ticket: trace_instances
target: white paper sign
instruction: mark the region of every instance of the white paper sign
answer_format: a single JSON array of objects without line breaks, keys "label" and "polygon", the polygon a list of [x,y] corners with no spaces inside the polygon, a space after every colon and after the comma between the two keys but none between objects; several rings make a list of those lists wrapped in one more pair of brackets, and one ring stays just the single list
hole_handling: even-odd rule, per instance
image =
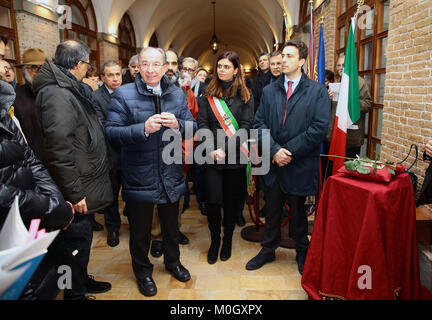
[{"label": "white paper sign", "polygon": [[334,97],[333,97],[332,101],[338,101],[339,95],[341,84],[342,83],[329,83],[329,89],[335,93]]}]

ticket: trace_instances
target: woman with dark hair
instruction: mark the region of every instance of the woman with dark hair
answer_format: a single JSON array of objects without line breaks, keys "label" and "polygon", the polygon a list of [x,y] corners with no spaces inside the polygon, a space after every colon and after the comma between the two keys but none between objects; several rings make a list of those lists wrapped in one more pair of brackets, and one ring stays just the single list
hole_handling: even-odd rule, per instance
[{"label": "woman with dark hair", "polygon": [[[242,130],[248,132],[253,126],[254,108],[253,100],[242,75],[238,53],[231,51],[227,51],[218,57],[215,66],[215,73],[206,89],[205,95],[198,98],[199,109],[198,122],[199,129],[209,129],[213,134],[212,141],[205,141],[206,145],[211,147],[212,151],[208,153],[205,169],[207,218],[211,235],[211,243],[208,253],[208,263],[212,264],[217,261],[220,243],[222,207],[224,212],[223,218],[224,236],[220,256],[222,261],[228,260],[231,256],[232,238],[237,214],[239,199],[242,195],[241,190],[242,179],[246,179],[246,150],[239,147],[246,141],[239,141],[238,136]],[[218,133],[221,129],[225,139],[217,139]],[[244,140],[249,135],[241,135]]]}]

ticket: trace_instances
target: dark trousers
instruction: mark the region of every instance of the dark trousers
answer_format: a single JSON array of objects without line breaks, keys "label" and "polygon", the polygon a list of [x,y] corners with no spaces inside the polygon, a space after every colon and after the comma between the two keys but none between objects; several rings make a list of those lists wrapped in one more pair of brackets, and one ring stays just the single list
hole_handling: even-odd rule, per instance
[{"label": "dark trousers", "polygon": [[120,191],[121,183],[121,170],[112,170],[110,173],[110,177],[113,193],[113,203],[102,211],[104,215],[105,221],[105,225],[108,232],[118,232],[120,228],[121,224],[121,220],[119,211],[118,206],[118,196]]},{"label": "dark trousers", "polygon": [[237,215],[238,219],[241,215],[242,217],[243,212],[247,197],[248,197],[247,186],[247,181],[246,172],[245,175],[241,181],[240,190],[240,194],[238,202],[238,213]]},{"label": "dark trousers", "polygon": [[264,236],[262,243],[264,253],[272,254],[279,247],[281,236],[281,225],[282,221],[281,210],[286,201],[290,210],[290,230],[292,238],[296,241],[296,251],[307,250],[309,244],[309,240],[307,236],[308,228],[307,215],[305,205],[306,196],[296,196],[283,193],[277,180],[273,187],[266,194],[266,220]]},{"label": "dark trousers", "polygon": [[89,216],[76,213],[73,221],[66,231],[61,231],[48,249],[48,252],[45,259],[52,261],[52,263],[58,266],[64,265],[70,267],[72,272],[72,288],[64,290],[64,300],[73,300],[82,299],[86,292],[87,267],[88,265],[93,234]]},{"label": "dark trousers", "polygon": [[240,189],[242,181],[245,177],[245,168],[218,170],[212,167],[207,166],[205,171],[206,191],[206,199],[207,217],[212,239],[217,241],[220,237],[222,216],[221,215],[221,210],[223,207],[223,219],[222,223],[224,228],[224,237],[230,241],[232,237],[235,226],[235,222],[238,215],[238,204],[241,193],[241,189]]},{"label": "dark trousers", "polygon": [[205,202],[205,169],[204,165],[194,164],[193,165],[194,186],[194,188],[196,195],[196,199],[198,203],[201,203]]},{"label": "dark trousers", "polygon": [[[128,216],[130,231],[130,239],[129,246],[132,259],[132,264],[134,273],[137,279],[142,279],[152,275],[153,267],[148,257],[151,240],[151,230],[152,224],[154,203],[127,201],[128,211]],[[178,209],[179,201],[173,203],[157,204],[162,233],[163,241],[164,262],[167,267],[172,268],[176,266],[180,263],[179,259],[180,255],[178,240],[179,229],[178,222]]]}]

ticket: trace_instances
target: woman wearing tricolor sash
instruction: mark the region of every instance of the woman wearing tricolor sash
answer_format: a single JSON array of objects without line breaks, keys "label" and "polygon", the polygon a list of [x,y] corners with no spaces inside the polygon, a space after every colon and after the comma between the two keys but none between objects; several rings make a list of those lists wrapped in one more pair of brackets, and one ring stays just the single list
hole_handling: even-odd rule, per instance
[{"label": "woman wearing tricolor sash", "polygon": [[[223,225],[223,240],[220,257],[223,262],[231,257],[232,239],[240,197],[244,195],[242,188],[243,183],[242,179],[246,179],[246,170],[248,155],[249,154],[246,141],[249,131],[252,127],[254,115],[254,102],[243,78],[241,72],[239,55],[235,52],[229,51],[224,53],[217,58],[215,69],[216,73],[207,87],[205,95],[198,98],[199,109],[198,122],[199,129],[209,129],[213,134],[213,141],[204,141],[203,143],[210,143],[212,152],[207,153],[207,161],[205,167],[207,217],[211,236],[211,243],[208,253],[208,262],[213,265],[218,259],[221,238],[221,220]],[[218,131],[220,136],[225,138],[218,140]]]}]

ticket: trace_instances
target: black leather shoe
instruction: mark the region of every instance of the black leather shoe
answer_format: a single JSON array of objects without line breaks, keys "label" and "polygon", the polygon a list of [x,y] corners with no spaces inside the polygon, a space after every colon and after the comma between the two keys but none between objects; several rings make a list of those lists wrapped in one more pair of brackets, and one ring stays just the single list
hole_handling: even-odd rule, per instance
[{"label": "black leather shoe", "polygon": [[142,279],[137,279],[138,288],[139,290],[143,295],[148,297],[156,295],[157,291],[157,288],[155,283],[152,277],[146,277]]},{"label": "black leather shoe", "polygon": [[200,202],[198,203],[199,205],[200,211],[203,216],[206,216],[207,214],[207,212],[206,207],[204,202]]},{"label": "black leather shoe", "polygon": [[296,255],[296,259],[298,266],[298,270],[301,275],[302,275],[304,268],[306,258],[307,254],[307,250],[299,250]]},{"label": "black leather shoe", "polygon": [[180,264],[179,264],[173,268],[168,268],[166,265],[165,269],[171,273],[177,280],[183,282],[187,282],[191,277],[189,272],[185,267]]},{"label": "black leather shoe", "polygon": [[189,243],[189,240],[183,233],[179,232],[179,234],[178,243],[182,245],[185,245]]},{"label": "black leather shoe", "polygon": [[92,230],[95,231],[103,231],[104,229],[103,225],[95,221],[92,221]]},{"label": "black leather shoe", "polygon": [[218,242],[214,242],[212,241],[209,249],[208,252],[207,260],[209,264],[214,264],[217,260],[219,253],[220,239]]},{"label": "black leather shoe", "polygon": [[242,212],[242,214],[239,215],[237,219],[236,223],[239,227],[243,227],[246,223]]},{"label": "black leather shoe", "polygon": [[110,247],[114,247],[118,245],[119,243],[119,233],[118,231],[116,232],[108,232],[107,237],[107,243]]},{"label": "black leather shoe", "polygon": [[98,281],[94,280],[94,277],[90,275],[87,276],[86,285],[87,293],[97,294],[98,293],[103,293],[109,291],[111,288],[111,284],[107,282]]},{"label": "black leather shoe", "polygon": [[152,256],[157,258],[162,256],[163,252],[162,251],[162,241],[157,240],[153,240],[151,246],[151,254]]},{"label": "black leather shoe", "polygon": [[221,261],[225,261],[229,259],[231,256],[232,247],[232,243],[231,241],[227,242],[224,241],[222,245],[221,251],[220,253],[220,257]]},{"label": "black leather shoe", "polygon": [[271,262],[275,260],[275,256],[274,252],[272,255],[266,255],[264,254],[260,251],[261,252],[247,263],[246,268],[248,270],[256,270],[260,268],[266,263]]}]

